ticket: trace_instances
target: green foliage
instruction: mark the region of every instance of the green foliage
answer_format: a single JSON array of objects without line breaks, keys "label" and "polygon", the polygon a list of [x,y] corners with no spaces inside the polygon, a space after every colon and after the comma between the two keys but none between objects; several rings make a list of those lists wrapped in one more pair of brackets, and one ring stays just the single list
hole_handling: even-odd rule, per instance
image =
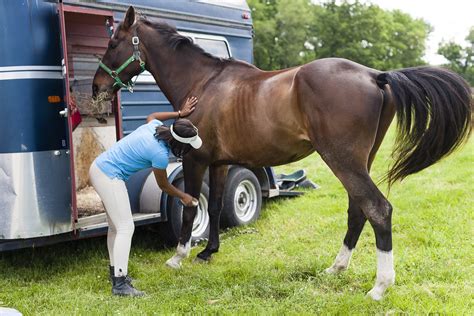
[{"label": "green foliage", "polygon": [[466,38],[468,45],[464,47],[452,41],[448,42],[444,42],[440,43],[438,50],[438,54],[444,56],[448,61],[447,67],[460,74],[469,82],[471,86],[474,86],[474,27],[471,27],[469,35]]},{"label": "green foliage", "polygon": [[[193,248],[190,258],[185,260],[181,271],[170,270],[163,263],[174,253],[173,249],[159,249],[155,233],[137,229],[133,240],[130,271],[137,287],[147,292],[147,297],[135,299],[112,297],[108,274],[106,241],[104,237],[64,243],[41,248],[0,253],[0,305],[16,308],[26,315],[286,315],[472,315],[474,286],[472,271],[474,258],[472,233],[474,229],[474,197],[472,190],[474,183],[474,138],[466,146],[446,159],[392,187],[389,198],[393,206],[393,238],[396,282],[380,303],[364,297],[375,281],[376,261],[374,234],[368,222],[356,247],[349,270],[336,276],[324,274],[323,270],[331,265],[339,249],[346,230],[347,212],[347,194],[338,180],[317,155],[312,155],[298,162],[278,168],[277,172],[288,172],[304,167],[309,177],[322,187],[318,190],[306,192],[304,196],[288,199],[272,199],[264,204],[260,220],[250,226],[231,229],[221,234],[221,248],[209,265],[193,264],[192,259],[203,249],[203,245]],[[374,179],[379,179],[384,173],[389,162],[395,133],[393,128],[380,149],[373,167]]]},{"label": "green foliage", "polygon": [[431,28],[424,20],[414,19],[407,14],[397,11],[386,11],[375,5],[362,3],[358,1],[337,3],[333,0],[319,5],[307,0],[275,0],[271,1],[259,0],[250,0],[249,4],[252,8],[255,31],[255,63],[263,69],[279,69],[299,65],[317,58],[334,57],[347,58],[370,67],[384,70],[425,64],[421,57],[424,53],[426,40]]},{"label": "green foliage", "polygon": [[250,0],[249,3],[252,9],[252,16],[256,35],[254,39],[254,52],[255,62],[260,68],[268,70],[286,68],[300,64],[306,61],[305,57],[301,52],[308,51],[304,46],[308,33],[308,28],[313,17],[311,12],[312,6],[308,0]]}]

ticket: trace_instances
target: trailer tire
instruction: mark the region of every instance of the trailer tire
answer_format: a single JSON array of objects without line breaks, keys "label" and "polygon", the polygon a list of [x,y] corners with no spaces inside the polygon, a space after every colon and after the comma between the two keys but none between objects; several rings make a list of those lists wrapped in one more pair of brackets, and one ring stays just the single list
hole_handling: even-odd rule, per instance
[{"label": "trailer tire", "polygon": [[260,183],[253,172],[243,167],[235,167],[230,170],[226,181],[223,200],[223,205],[224,205],[221,217],[221,223],[223,227],[229,227],[245,225],[257,220],[260,214],[262,201],[262,196]]},{"label": "trailer tire", "polygon": [[[177,245],[178,243],[181,230],[183,207],[178,198],[169,196],[167,198],[167,221],[160,224],[158,230],[160,236],[167,246],[173,247]],[[198,211],[193,226],[192,239],[192,243],[195,243],[201,240],[207,239],[209,234],[209,218],[208,213],[209,187],[204,181],[201,190],[201,194],[199,200]],[[174,186],[183,191],[184,191],[184,179],[180,178],[173,183]]]}]

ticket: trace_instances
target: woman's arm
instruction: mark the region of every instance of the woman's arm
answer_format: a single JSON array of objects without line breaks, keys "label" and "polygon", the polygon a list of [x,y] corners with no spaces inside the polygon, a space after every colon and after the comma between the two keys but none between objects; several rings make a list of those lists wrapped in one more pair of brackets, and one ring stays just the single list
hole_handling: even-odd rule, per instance
[{"label": "woman's arm", "polygon": [[166,170],[153,168],[154,175],[157,182],[162,191],[166,192],[168,195],[178,197],[182,201],[184,205],[189,206],[187,207],[197,206],[197,200],[190,195],[185,193],[178,189],[176,187],[169,183],[167,176]]},{"label": "woman's arm", "polygon": [[182,107],[182,109],[176,112],[155,112],[148,115],[147,119],[147,123],[155,119],[162,121],[167,121],[165,120],[172,119],[185,117],[187,116],[193,112],[198,101],[197,97],[192,96],[188,98],[185,103]]}]

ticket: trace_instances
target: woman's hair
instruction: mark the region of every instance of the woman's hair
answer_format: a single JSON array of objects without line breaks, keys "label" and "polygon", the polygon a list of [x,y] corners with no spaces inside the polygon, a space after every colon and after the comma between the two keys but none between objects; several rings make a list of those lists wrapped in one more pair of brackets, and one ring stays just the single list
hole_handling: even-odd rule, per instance
[{"label": "woman's hair", "polygon": [[[181,158],[191,150],[192,146],[189,144],[182,143],[173,138],[169,127],[163,125],[156,128],[155,138],[159,140],[165,141],[169,146],[174,156]],[[189,120],[185,119],[177,119],[173,124],[173,130],[178,136],[186,138],[191,137],[197,135],[197,129]]]}]

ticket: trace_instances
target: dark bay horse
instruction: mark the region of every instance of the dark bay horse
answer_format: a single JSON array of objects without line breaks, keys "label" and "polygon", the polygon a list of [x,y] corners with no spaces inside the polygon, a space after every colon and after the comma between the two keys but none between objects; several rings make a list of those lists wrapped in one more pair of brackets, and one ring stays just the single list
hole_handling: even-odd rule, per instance
[{"label": "dark bay horse", "polygon": [[[393,266],[391,223],[392,206],[369,177],[371,164],[391,122],[397,112],[398,138],[394,152],[395,163],[386,176],[389,184],[430,166],[456,149],[468,136],[471,130],[472,98],[468,84],[458,75],[440,68],[422,67],[383,72],[343,59],[333,58],[318,60],[296,68],[267,72],[241,61],[220,59],[206,53],[188,38],[178,34],[174,28],[164,23],[154,23],[141,19],[135,20],[135,10],[130,7],[123,21],[114,33],[102,61],[106,68],[101,67],[97,70],[93,84],[94,95],[105,92],[111,96],[120,86],[117,82],[126,82],[142,71],[143,66],[151,73],[166,96],[177,109],[189,95],[199,96],[199,105],[189,118],[197,127],[204,143],[201,149],[192,152],[183,161],[186,192],[198,198],[205,169],[209,167],[210,183],[210,234],[207,246],[197,257],[207,261],[219,248],[219,218],[223,205],[222,198],[228,164],[238,164],[250,167],[272,166],[293,162],[317,151],[348,191],[348,228],[342,247],[333,264],[326,272],[334,273],[347,269],[352,252],[367,219],[375,232],[377,252],[377,275],[375,285],[368,294],[377,301],[396,278]],[[197,208],[184,208],[183,223],[176,255],[166,263],[177,268],[181,260],[189,254],[192,226]],[[122,67],[131,55],[138,59]],[[121,69],[119,75],[104,69]]]}]

